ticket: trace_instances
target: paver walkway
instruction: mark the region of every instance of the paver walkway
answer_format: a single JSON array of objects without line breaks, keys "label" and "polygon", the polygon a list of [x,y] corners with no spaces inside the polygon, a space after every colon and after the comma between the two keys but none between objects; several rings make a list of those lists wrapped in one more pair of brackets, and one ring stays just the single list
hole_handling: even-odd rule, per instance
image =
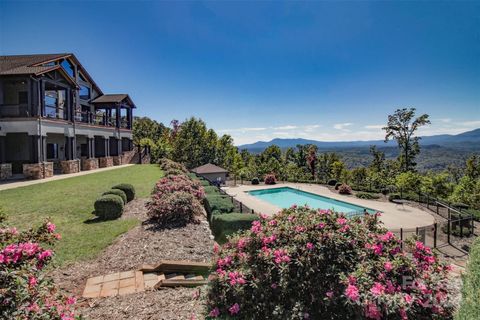
[{"label": "paver walkway", "polygon": [[73,177],[81,176],[100,172],[123,168],[135,165],[133,164],[126,164],[122,165],[92,170],[69,174],[59,174],[49,178],[44,179],[32,180],[10,181],[0,181],[0,191],[10,189],[21,187],[38,184],[53,181],[65,179]]}]

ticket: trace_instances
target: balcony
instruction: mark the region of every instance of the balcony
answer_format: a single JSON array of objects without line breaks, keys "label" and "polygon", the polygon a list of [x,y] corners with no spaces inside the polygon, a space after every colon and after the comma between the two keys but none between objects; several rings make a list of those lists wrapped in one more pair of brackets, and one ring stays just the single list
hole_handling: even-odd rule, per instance
[{"label": "balcony", "polygon": [[17,118],[26,117],[30,117],[30,114],[28,104],[0,104],[0,118],[12,118],[19,117]]}]

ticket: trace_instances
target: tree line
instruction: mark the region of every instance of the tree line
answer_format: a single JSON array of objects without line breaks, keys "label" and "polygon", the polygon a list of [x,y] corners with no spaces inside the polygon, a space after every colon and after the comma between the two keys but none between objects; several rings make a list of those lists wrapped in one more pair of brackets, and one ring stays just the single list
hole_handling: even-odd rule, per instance
[{"label": "tree line", "polygon": [[397,159],[386,159],[385,153],[372,145],[369,155],[369,165],[348,169],[340,156],[334,152],[319,152],[318,147],[314,145],[301,145],[283,150],[274,144],[256,155],[246,150],[240,150],[234,145],[232,137],[226,134],[220,136],[202,120],[192,117],[182,122],[174,120],[167,126],[147,117],[135,118],[133,132],[135,144],[150,147],[152,160],[156,161],[161,158],[168,158],[181,163],[191,169],[207,163],[212,163],[226,168],[234,179],[250,180],[256,177],[262,179],[265,175],[273,173],[281,181],[326,183],[334,181],[349,184],[353,189],[370,192],[391,192],[399,189],[407,193],[420,191],[446,201],[464,203],[473,208],[480,209],[480,158],[477,154],[469,158],[463,167],[450,166],[442,172],[417,172],[415,159],[420,152],[419,138],[415,134],[420,127],[430,123],[429,117],[426,113],[417,117],[415,108],[402,108],[389,115],[385,127],[385,141],[393,140],[397,142],[399,151]]}]

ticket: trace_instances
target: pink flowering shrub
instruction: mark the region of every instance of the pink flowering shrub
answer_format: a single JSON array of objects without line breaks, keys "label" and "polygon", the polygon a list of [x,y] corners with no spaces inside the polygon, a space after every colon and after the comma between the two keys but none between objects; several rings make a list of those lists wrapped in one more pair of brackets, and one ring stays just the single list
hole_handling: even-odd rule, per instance
[{"label": "pink flowering shrub", "polygon": [[352,190],[350,186],[346,184],[343,184],[339,186],[338,190],[339,194],[349,195],[352,194]]},{"label": "pink flowering shrub", "polygon": [[272,185],[276,184],[276,178],[274,174],[267,174],[264,179],[264,183],[267,185]]},{"label": "pink flowering shrub", "polygon": [[172,175],[161,179],[157,182],[152,193],[152,197],[164,197],[169,194],[175,192],[186,192],[191,194],[199,200],[201,200],[205,197],[204,189],[199,182],[191,179],[187,176],[183,175],[176,176]]},{"label": "pink flowering shrub", "polygon": [[203,208],[199,200],[189,193],[183,191],[179,191],[166,194],[160,197],[153,195],[151,199],[147,204],[147,213],[149,217],[161,227],[182,227],[190,223],[199,223],[198,217],[201,215]]},{"label": "pink flowering shrub", "polygon": [[56,240],[60,239],[60,235],[55,233],[55,225],[47,221],[38,228],[22,232],[13,227],[0,226],[0,318],[5,319],[56,319],[67,320],[75,318],[74,310],[75,298],[65,296],[59,293],[51,281],[45,277],[43,270],[53,257],[53,253],[51,249],[44,248],[42,244],[52,245]]},{"label": "pink flowering shrub", "polygon": [[207,300],[207,318],[273,319],[442,319],[452,317],[452,308],[446,287],[449,268],[441,263],[430,249],[419,242],[405,243],[406,251],[401,250],[401,241],[379,224],[375,216],[369,216],[347,219],[343,215],[326,210],[313,210],[306,207],[292,207],[281,212],[272,218],[263,217],[261,221],[254,221],[250,230],[234,235],[221,249],[216,248],[215,278],[210,284]]},{"label": "pink flowering shrub", "polygon": [[164,171],[170,171],[174,172],[175,171],[185,173],[185,174],[189,172],[188,171],[187,168],[183,165],[179,163],[166,158],[163,158],[159,160],[159,162],[160,168]]}]

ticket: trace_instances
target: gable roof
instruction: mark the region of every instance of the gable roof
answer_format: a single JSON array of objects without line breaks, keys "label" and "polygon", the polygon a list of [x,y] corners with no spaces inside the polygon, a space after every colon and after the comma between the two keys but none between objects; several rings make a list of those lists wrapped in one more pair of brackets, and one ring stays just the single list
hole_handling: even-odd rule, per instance
[{"label": "gable roof", "polygon": [[96,98],[91,102],[94,104],[105,104],[116,103],[120,103],[125,100],[135,109],[135,105],[131,99],[128,94],[106,94],[100,96]]},{"label": "gable roof", "polygon": [[218,173],[228,173],[228,171],[220,167],[210,163],[203,165],[196,168],[192,170],[194,172],[199,174]]},{"label": "gable roof", "polygon": [[[75,62],[75,63],[85,76],[92,84],[97,91],[101,94],[103,94],[102,90],[99,87],[78,60],[73,53],[60,53],[56,54],[42,54],[18,55],[0,56],[0,75],[40,75],[50,71],[58,69],[63,71],[63,69],[60,65],[44,66],[44,64],[62,59],[69,58]],[[71,76],[64,72],[70,79],[72,81],[78,86],[75,80]]]}]

